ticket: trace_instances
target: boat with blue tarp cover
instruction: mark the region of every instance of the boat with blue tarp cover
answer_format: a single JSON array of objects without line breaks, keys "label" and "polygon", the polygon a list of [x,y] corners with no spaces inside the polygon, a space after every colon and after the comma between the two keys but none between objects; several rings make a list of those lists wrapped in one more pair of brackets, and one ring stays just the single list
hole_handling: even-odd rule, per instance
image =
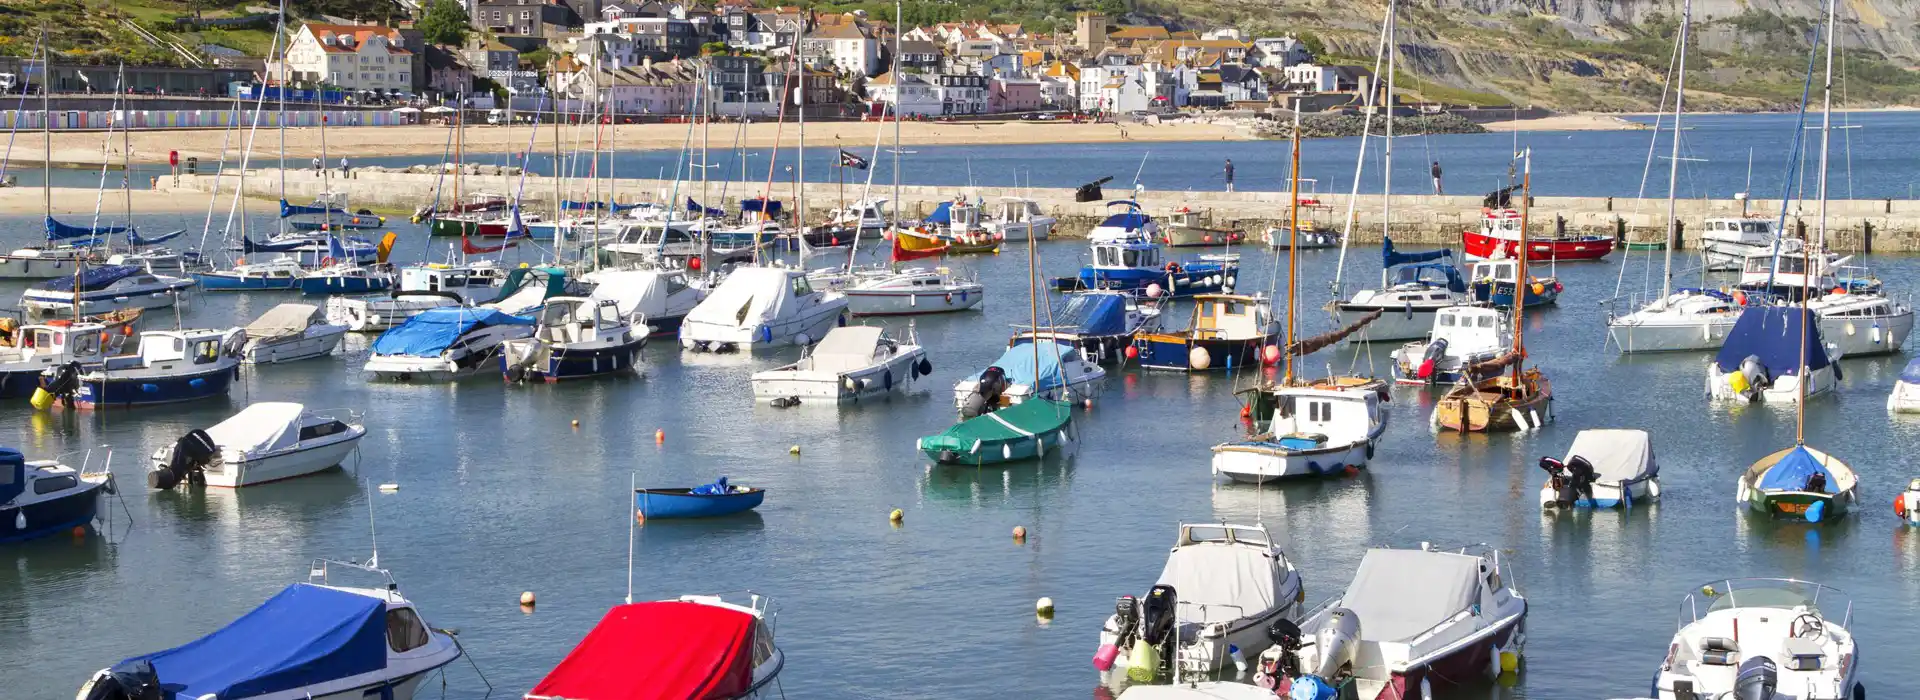
[{"label": "boat with blue tarp cover", "polygon": [[1009,343],[1011,347],[1036,337],[1077,346],[1083,354],[1099,362],[1115,361],[1124,357],[1124,349],[1131,344],[1136,333],[1153,331],[1158,328],[1162,312],[1157,306],[1141,304],[1133,293],[1110,290],[1087,290],[1069,294],[1061,310],[1052,315],[1052,325],[1037,330],[1031,329],[1017,331]]},{"label": "boat with blue tarp cover", "polygon": [[1351,299],[1336,303],[1336,325],[1347,325],[1375,311],[1381,312],[1381,316],[1368,324],[1361,338],[1368,340],[1408,340],[1426,337],[1434,325],[1435,315],[1441,309],[1470,302],[1467,285],[1457,268],[1450,262],[1439,262],[1455,255],[1450,248],[1414,253],[1396,251],[1391,239],[1383,240],[1381,288],[1360,290]]},{"label": "boat with blue tarp cover", "polygon": [[[0,445],[0,543],[28,540],[65,532],[88,525],[94,519],[101,494],[113,492],[111,473],[88,473],[86,463],[78,470],[54,460],[27,460],[21,451]],[[86,457],[90,462],[94,457],[90,451]]]},{"label": "boat with blue tarp cover", "polygon": [[[130,700],[212,698],[223,700],[411,700],[427,676],[460,658],[462,650],[448,633],[429,627],[386,572],[369,566],[322,560],[316,563],[310,575],[320,583],[294,583],[251,611],[210,634],[174,648],[132,657],[93,674],[79,691],[78,700]],[[334,569],[375,572],[386,580],[379,588],[365,588],[331,585],[329,577]]]},{"label": "boat with blue tarp cover", "polygon": [[1037,397],[1049,400],[1084,400],[1098,397],[1104,389],[1107,373],[1099,364],[1087,358],[1079,346],[1043,338],[1036,342],[1017,338],[1014,344],[984,370],[958,382],[954,390],[956,406],[965,417],[972,417],[999,407],[1015,405]]},{"label": "boat with blue tarp cover", "polygon": [[489,308],[442,307],[427,310],[384,332],[374,341],[366,370],[377,377],[405,381],[448,381],[499,368],[491,363],[504,341],[529,336],[535,321],[531,318],[509,314]]},{"label": "boat with blue tarp cover", "polygon": [[200,400],[226,395],[237,374],[245,337],[241,328],[142,331],[138,336],[138,345],[133,354],[103,357],[99,362],[85,364],[73,363],[44,370],[42,382],[49,392],[78,408],[135,407]]},{"label": "boat with blue tarp cover", "polygon": [[163,308],[174,305],[180,292],[194,285],[194,280],[154,274],[142,268],[128,265],[106,265],[82,269],[79,274],[48,279],[29,288],[22,295],[22,305],[31,313],[43,315],[70,315],[76,312],[85,315],[102,314],[127,309]]},{"label": "boat with blue tarp cover", "polygon": [[765,494],[765,489],[730,484],[727,477],[721,476],[713,483],[691,488],[636,488],[634,498],[636,511],[641,519],[684,518],[698,518],[724,516],[752,510],[762,504]]},{"label": "boat with blue tarp cover", "polygon": [[1832,391],[1838,381],[1844,378],[1837,362],[1838,353],[1829,349],[1822,340],[1820,329],[1813,313],[1799,306],[1750,306],[1740,316],[1707,372],[1706,389],[1713,399],[1744,401],[1791,402],[1800,400],[1802,393],[1800,382],[1806,381],[1804,396],[1811,397]]},{"label": "boat with blue tarp cover", "polygon": [[1774,453],[1752,465],[1741,477],[1736,500],[1756,513],[1772,517],[1818,523],[1845,515],[1857,500],[1858,477],[1848,465],[1835,457],[1802,444]]}]

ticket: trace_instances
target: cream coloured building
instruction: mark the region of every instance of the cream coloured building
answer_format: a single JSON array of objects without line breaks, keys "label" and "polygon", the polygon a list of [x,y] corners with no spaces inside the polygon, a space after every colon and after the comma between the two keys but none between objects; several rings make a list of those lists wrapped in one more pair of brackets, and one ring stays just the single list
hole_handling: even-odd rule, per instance
[{"label": "cream coloured building", "polygon": [[[307,23],[300,28],[286,54],[285,77],[290,82],[312,85],[323,84],[355,92],[411,93],[417,56],[402,46],[402,39],[398,30],[376,25],[342,25]],[[268,62],[268,79],[280,80],[282,68],[277,62]]]}]

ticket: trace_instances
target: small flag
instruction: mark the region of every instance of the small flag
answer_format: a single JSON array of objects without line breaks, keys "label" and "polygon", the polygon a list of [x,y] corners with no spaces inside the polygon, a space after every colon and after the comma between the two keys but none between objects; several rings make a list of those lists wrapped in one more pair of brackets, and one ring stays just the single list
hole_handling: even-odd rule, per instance
[{"label": "small flag", "polygon": [[841,149],[839,165],[843,167],[850,167],[862,170],[868,169],[869,165],[867,160]]}]

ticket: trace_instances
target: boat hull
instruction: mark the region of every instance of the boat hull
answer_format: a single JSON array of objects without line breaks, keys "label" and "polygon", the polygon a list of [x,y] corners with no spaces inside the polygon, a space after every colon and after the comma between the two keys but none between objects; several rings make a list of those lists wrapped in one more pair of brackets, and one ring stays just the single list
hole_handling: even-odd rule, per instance
[{"label": "boat hull", "polygon": [[[1437,430],[1451,430],[1459,432],[1500,432],[1536,429],[1553,420],[1551,409],[1551,389],[1546,379],[1526,376],[1516,386],[1511,377],[1501,376],[1481,382],[1474,386],[1456,388],[1440,399],[1432,413],[1432,426]],[[1530,376],[1535,370],[1527,370]]]},{"label": "boat hull", "polygon": [[1670,321],[1654,320],[1636,322],[1616,320],[1608,325],[1609,338],[1622,352],[1627,354],[1718,350],[1738,319],[1729,315]]},{"label": "boat hull", "polygon": [[81,480],[82,488],[64,496],[18,506],[0,507],[0,543],[30,540],[71,531],[75,528],[85,526],[93,520],[97,511],[100,494],[103,493],[103,484]]},{"label": "boat hull", "polygon": [[1524,634],[1524,617],[1515,616],[1512,621],[1494,629],[1490,634],[1478,635],[1419,665],[1393,671],[1384,683],[1361,680],[1357,683],[1360,697],[1369,700],[1408,700],[1422,697],[1422,686],[1441,688],[1491,680],[1499,666],[1496,649],[1510,649]]},{"label": "boat hull", "polygon": [[225,396],[237,374],[237,364],[208,371],[166,377],[116,376],[110,371],[105,378],[82,376],[75,397],[76,406],[83,409],[94,409],[112,407],[135,407],[185,402]]},{"label": "boat hull", "polygon": [[353,452],[366,430],[356,426],[350,436],[337,441],[293,452],[244,461],[237,464],[224,464],[217,468],[204,471],[206,484],[211,487],[238,488],[285,480],[315,474],[340,465]]},{"label": "boat hull", "polygon": [[1074,291],[1096,289],[1109,289],[1125,291],[1143,291],[1152,286],[1158,286],[1166,297],[1179,298],[1202,294],[1220,293],[1231,287],[1238,272],[1237,265],[1225,265],[1218,263],[1197,263],[1183,266],[1176,271],[1157,269],[1114,269],[1084,268],[1078,276],[1057,278],[1049,281],[1055,291]]},{"label": "boat hull", "polygon": [[44,367],[31,367],[26,369],[4,371],[0,371],[0,399],[14,399],[31,397],[35,391],[42,386]]},{"label": "boat hull", "polygon": [[1002,440],[983,440],[976,444],[974,449],[963,451],[929,445],[924,438],[918,447],[927,457],[940,464],[950,465],[981,466],[1037,459],[1058,451],[1067,439],[1065,429],[1036,433],[1030,437]]},{"label": "boat hull", "polygon": [[[1152,369],[1190,371],[1233,370],[1259,364],[1261,349],[1273,339],[1269,336],[1241,339],[1197,339],[1179,335],[1155,334],[1138,336],[1133,345],[1139,349],[1138,360],[1141,367]],[[1198,362],[1196,350],[1206,350],[1206,363]]]},{"label": "boat hull", "polygon": [[[512,365],[512,351],[501,351],[499,363],[507,380],[541,381],[550,383],[564,380],[589,378],[630,372],[637,369],[641,352],[647,341],[647,335],[634,335],[631,341],[620,345],[589,349],[573,349],[561,347],[552,347],[546,350],[544,358],[539,358],[523,370],[517,370]],[[517,343],[534,342],[529,340],[508,341]],[[514,376],[523,371],[521,376]]]},{"label": "boat hull", "polygon": [[1215,446],[1211,467],[1213,474],[1239,483],[1262,484],[1285,479],[1337,476],[1346,474],[1348,470],[1366,468],[1373,451],[1373,437],[1348,444],[1308,450],[1291,450],[1269,441],[1244,441]]},{"label": "boat hull", "polygon": [[1243,243],[1245,235],[1238,231],[1180,226],[1162,226],[1163,243],[1171,247],[1201,247],[1220,246]]},{"label": "boat hull", "polygon": [[[1510,282],[1474,282],[1470,288],[1470,297],[1476,302],[1489,303],[1498,308],[1512,308],[1514,297],[1514,284]],[[1524,300],[1527,309],[1556,303],[1562,287],[1554,280],[1542,280],[1536,290],[1532,284],[1525,290]]]},{"label": "boat hull", "polygon": [[69,258],[7,255],[0,257],[0,279],[23,280],[42,280],[73,276],[76,260]]},{"label": "boat hull", "polygon": [[[80,300],[81,313],[85,315],[96,315],[131,309],[153,309],[174,306],[183,290],[162,290],[121,295],[83,295]],[[22,295],[22,304],[29,313],[39,316],[73,314],[73,296],[69,293],[64,295],[54,292],[42,292],[38,290],[29,290]]]},{"label": "boat hull", "polygon": [[743,493],[731,493],[719,495],[695,495],[683,492],[665,492],[661,490],[641,489],[636,491],[634,501],[636,511],[642,519],[669,519],[717,517],[741,513],[758,507],[763,501],[766,492],[762,489],[751,489]]},{"label": "boat hull", "polygon": [[1834,317],[1822,316],[1820,320],[1821,340],[1838,348],[1843,356],[1869,355],[1899,352],[1914,326],[1914,315],[1910,311],[1904,314],[1861,317]]},{"label": "boat hull", "polygon": [[825,337],[826,333],[841,323],[846,306],[842,304],[822,304],[802,316],[770,324],[756,324],[752,326],[726,327],[710,323],[683,322],[680,332],[683,347],[690,349],[722,351],[727,349],[751,351],[770,351],[780,347],[792,345],[809,345]]},{"label": "boat hull", "polygon": [[391,278],[385,277],[324,275],[316,275],[300,279],[297,286],[303,294],[313,296],[366,293],[385,291],[391,287],[392,282]]},{"label": "boat hull", "polygon": [[308,328],[302,335],[286,339],[277,339],[265,341],[250,340],[242,348],[242,364],[265,364],[282,363],[322,357],[332,354],[348,331],[345,325],[316,325]]},{"label": "boat hull", "polygon": [[194,278],[200,285],[203,290],[212,291],[292,291],[300,288],[301,280],[295,277],[263,276],[251,276],[209,272],[210,273],[195,273]]},{"label": "boat hull", "polygon": [[899,353],[882,364],[842,373],[815,371],[773,371],[758,373],[752,378],[752,391],[757,401],[771,401],[788,398],[798,398],[801,404],[844,404],[885,397],[895,393],[908,391],[921,376],[916,366],[925,359],[925,352],[917,350]]},{"label": "boat hull", "polygon": [[848,289],[843,292],[846,298],[848,311],[854,315],[869,316],[908,315],[942,313],[967,310],[979,306],[985,297],[982,290],[960,290],[953,292],[918,292],[911,290],[870,290]]},{"label": "boat hull", "polygon": [[[1599,260],[1611,252],[1614,246],[1614,239],[1600,236],[1584,236],[1559,239],[1528,238],[1528,261],[1533,262],[1546,262],[1553,261],[1566,262]],[[1473,259],[1518,259],[1518,240],[1491,237],[1476,231],[1463,232],[1463,248],[1466,255]]]},{"label": "boat hull", "polygon": [[1755,514],[1777,519],[1795,521],[1805,521],[1808,509],[1817,503],[1824,503],[1822,521],[1829,520],[1846,515],[1850,510],[1856,498],[1855,492],[1851,490],[1828,494],[1799,491],[1780,491],[1755,489],[1742,485],[1747,507]]},{"label": "boat hull", "polygon": [[1337,306],[1336,326],[1345,326],[1377,310],[1382,312],[1380,317],[1369,323],[1353,336],[1352,343],[1360,340],[1373,341],[1412,340],[1426,338],[1431,333],[1436,315],[1444,306],[1410,306],[1384,307],[1376,305],[1342,303]]}]

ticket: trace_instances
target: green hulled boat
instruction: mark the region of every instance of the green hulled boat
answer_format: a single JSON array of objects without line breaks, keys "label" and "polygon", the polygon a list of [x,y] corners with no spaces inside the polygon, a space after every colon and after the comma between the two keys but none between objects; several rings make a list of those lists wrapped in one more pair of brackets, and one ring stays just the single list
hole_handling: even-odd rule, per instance
[{"label": "green hulled boat", "polygon": [[1635,242],[1631,241],[1626,244],[1626,250],[1656,251],[1666,249],[1666,244],[1662,241],[1657,241]]},{"label": "green hulled boat", "polygon": [[1757,513],[1784,519],[1819,522],[1838,518],[1846,514],[1857,499],[1857,476],[1846,463],[1803,444],[1768,455],[1757,462],[1741,476],[1736,499]]},{"label": "green hulled boat", "polygon": [[1072,406],[1064,401],[1030,400],[961,422],[937,435],[920,438],[916,446],[930,458],[942,464],[985,465],[1037,458],[1063,447],[1071,440]]}]

